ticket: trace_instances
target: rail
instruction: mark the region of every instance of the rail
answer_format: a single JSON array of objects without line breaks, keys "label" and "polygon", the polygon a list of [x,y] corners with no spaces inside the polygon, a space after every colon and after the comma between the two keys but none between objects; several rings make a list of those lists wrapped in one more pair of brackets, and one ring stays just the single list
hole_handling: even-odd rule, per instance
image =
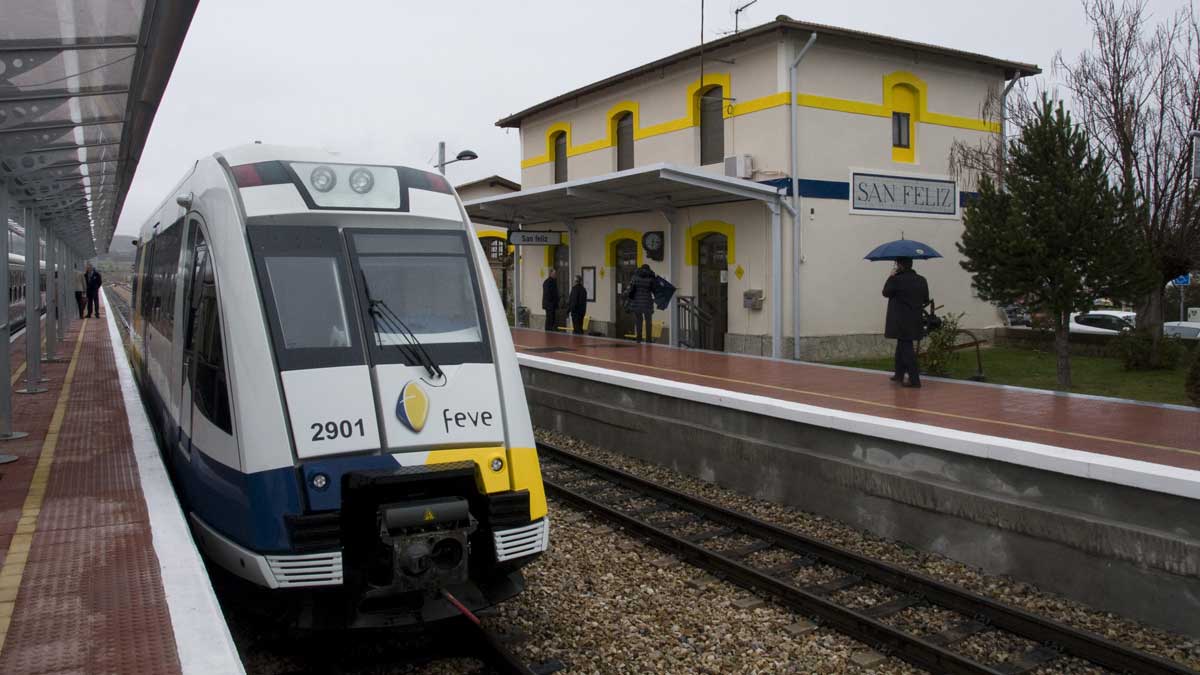
[{"label": "rail", "polygon": [[[854,553],[545,444],[538,444],[547,492],[592,511],[692,563],[725,576],[735,584],[774,596],[776,600],[880,651],[935,673],[1016,674],[1063,665],[1061,659],[1076,657],[1117,672],[1157,674],[1196,674],[1179,664],[1123,646],[1098,635],[1066,626],[928,577]],[[1000,630],[1026,639],[1035,645],[1003,663],[981,663],[953,650],[953,645],[987,630]],[[920,636],[882,621],[907,609],[935,607],[955,612],[962,620],[937,634]],[[873,583],[890,591],[893,598],[865,608],[853,608],[835,601],[836,593]],[[816,565],[827,566],[842,575],[823,584],[799,585],[792,580],[796,571]],[[780,552],[789,562],[764,569],[748,560],[761,552]],[[717,550],[714,544],[735,536],[743,540],[736,550]],[[647,503],[635,509],[620,508],[621,503]],[[672,532],[683,526],[696,534],[682,535]]]}]

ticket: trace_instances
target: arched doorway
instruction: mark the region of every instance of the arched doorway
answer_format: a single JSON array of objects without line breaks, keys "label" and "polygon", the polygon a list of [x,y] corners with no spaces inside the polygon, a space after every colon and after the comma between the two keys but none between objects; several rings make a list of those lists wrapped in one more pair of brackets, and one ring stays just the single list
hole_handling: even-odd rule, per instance
[{"label": "arched doorway", "polygon": [[559,303],[557,316],[560,326],[569,325],[567,310],[569,295],[572,282],[570,271],[570,254],[569,245],[564,244],[554,247],[553,260],[559,294]]},{"label": "arched doorway", "polygon": [[614,310],[615,336],[620,337],[634,332],[634,318],[632,314],[624,309],[624,296],[638,267],[638,243],[631,239],[620,239],[613,243],[613,259],[615,263],[615,271],[613,275],[614,293]]},{"label": "arched doorway", "polygon": [[700,307],[712,317],[704,344],[709,348],[721,351],[725,349],[724,340],[728,327],[728,239],[723,233],[708,233],[696,241],[698,278],[697,289],[697,300]]}]

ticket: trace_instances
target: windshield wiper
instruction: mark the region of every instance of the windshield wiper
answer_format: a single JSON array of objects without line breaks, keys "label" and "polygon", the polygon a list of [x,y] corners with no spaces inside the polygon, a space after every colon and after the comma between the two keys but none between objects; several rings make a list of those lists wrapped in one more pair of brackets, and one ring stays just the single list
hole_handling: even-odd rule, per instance
[{"label": "windshield wiper", "polygon": [[369,305],[368,310],[377,334],[377,341],[382,342],[378,337],[381,322],[390,334],[399,334],[407,344],[389,343],[389,345],[400,349],[411,365],[416,364],[422,365],[431,377],[445,377],[443,372],[414,334],[384,300],[372,297],[364,271],[360,269],[360,275]]}]

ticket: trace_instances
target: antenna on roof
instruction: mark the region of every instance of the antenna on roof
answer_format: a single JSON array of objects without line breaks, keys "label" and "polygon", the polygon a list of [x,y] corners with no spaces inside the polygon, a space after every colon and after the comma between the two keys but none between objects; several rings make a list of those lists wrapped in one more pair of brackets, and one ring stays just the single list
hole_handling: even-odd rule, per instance
[{"label": "antenna on roof", "polygon": [[734,33],[736,34],[739,30],[739,23],[740,13],[742,12],[758,1],[759,0],[751,0],[746,3],[735,9],[734,13],[735,23]]}]

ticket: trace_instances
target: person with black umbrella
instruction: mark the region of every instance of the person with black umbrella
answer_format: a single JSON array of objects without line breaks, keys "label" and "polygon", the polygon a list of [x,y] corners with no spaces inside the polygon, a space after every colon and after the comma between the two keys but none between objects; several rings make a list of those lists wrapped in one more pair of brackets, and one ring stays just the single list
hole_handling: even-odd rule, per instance
[{"label": "person with black umbrella", "polygon": [[[914,341],[922,339],[924,332],[923,308],[929,301],[929,291],[926,279],[914,271],[912,258],[896,257],[895,265],[882,290],[882,295],[888,299],[885,327],[885,338],[897,340],[895,355],[895,373],[891,379],[907,387],[920,388],[921,384],[917,357],[914,347]],[[909,381],[903,382],[906,374]]]}]

